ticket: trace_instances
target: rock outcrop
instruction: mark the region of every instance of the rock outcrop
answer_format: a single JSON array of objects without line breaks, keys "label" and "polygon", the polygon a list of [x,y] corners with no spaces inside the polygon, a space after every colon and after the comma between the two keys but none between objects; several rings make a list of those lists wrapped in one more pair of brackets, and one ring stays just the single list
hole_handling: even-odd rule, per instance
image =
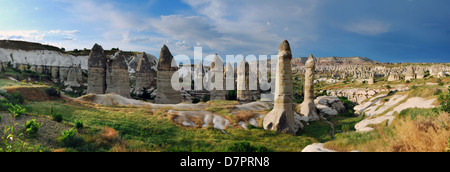
[{"label": "rock outcrop", "polygon": [[231,64],[230,62],[227,62],[225,66],[225,71],[224,75],[225,79],[225,85],[227,92],[230,90],[235,90],[236,86],[235,77],[235,72],[234,68]]},{"label": "rock outcrop", "polygon": [[416,70],[416,78],[419,79],[423,79],[425,77],[425,73],[424,68],[420,67],[419,66]]},{"label": "rock outcrop", "polygon": [[224,82],[224,77],[223,62],[221,58],[216,54],[214,57],[212,63],[211,61],[210,80],[209,85],[211,96],[210,95],[210,100],[226,100],[226,94]]},{"label": "rock outcrop", "polygon": [[177,65],[173,62],[175,62],[171,53],[166,45],[164,45],[161,49],[159,58],[157,66],[157,90],[156,94],[155,103],[160,104],[176,104],[181,102],[182,98],[181,94],[180,92],[173,89],[171,82],[172,76],[178,69]]},{"label": "rock outcrop", "polygon": [[305,65],[306,70],[305,74],[304,95],[304,100],[302,104],[301,105],[300,112],[303,116],[307,116],[311,121],[318,120],[319,120],[319,118],[314,102],[314,85],[313,80],[314,82],[315,68],[315,63],[313,55],[311,54],[308,59]]},{"label": "rock outcrop", "polygon": [[246,62],[244,58],[243,58],[241,62],[239,64],[237,68],[237,100],[247,102],[252,101],[252,96],[251,92],[249,88],[250,87],[249,78],[250,77],[249,73],[249,69],[250,67],[248,62]]},{"label": "rock outcrop", "polygon": [[323,116],[327,117],[328,116],[335,116],[346,111],[346,109],[344,105],[340,100],[338,97],[334,96],[319,96],[321,97],[317,97],[314,101],[315,104],[317,109],[320,111],[320,115]]},{"label": "rock outcrop", "polygon": [[139,95],[143,94],[143,89],[147,90],[156,87],[156,80],[155,82],[156,75],[155,77],[156,72],[153,67],[154,66],[155,66],[154,62],[149,59],[148,55],[145,52],[137,56],[139,60],[138,62],[135,75],[136,80],[134,88],[134,94]]},{"label": "rock outcrop", "polygon": [[415,79],[415,72],[413,67],[412,66],[408,66],[406,69],[405,77],[405,81],[412,81],[410,80]]},{"label": "rock outcrop", "polygon": [[120,51],[118,51],[113,56],[108,59],[106,74],[106,82],[107,86],[105,92],[106,94],[110,93],[114,93],[120,95],[124,97],[130,97],[130,80],[128,70],[128,66],[125,61],[125,57],[122,55]]},{"label": "rock outcrop", "polygon": [[276,70],[275,93],[274,106],[273,110],[268,113],[265,117],[263,121],[263,125],[264,129],[269,130],[275,130],[279,132],[290,133],[295,133],[298,129],[293,128],[295,124],[294,119],[294,113],[292,101],[293,97],[293,83],[291,63],[292,57],[291,51],[289,43],[285,40],[279,47],[277,67]]},{"label": "rock outcrop", "polygon": [[104,94],[106,90],[106,63],[107,61],[106,56],[103,49],[100,45],[96,44],[95,44],[91,50],[88,60],[88,83],[87,94]]},{"label": "rock outcrop", "polygon": [[400,80],[400,76],[398,72],[396,71],[392,71],[389,76],[388,79],[388,81],[395,81]]}]

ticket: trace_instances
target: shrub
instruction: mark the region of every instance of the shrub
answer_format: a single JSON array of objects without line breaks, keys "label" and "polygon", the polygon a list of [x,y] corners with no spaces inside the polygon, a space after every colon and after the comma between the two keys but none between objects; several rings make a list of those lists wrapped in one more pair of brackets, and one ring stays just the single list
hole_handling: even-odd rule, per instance
[{"label": "shrub", "polygon": [[115,129],[108,127],[104,127],[102,132],[98,134],[98,137],[96,141],[97,145],[105,147],[106,146],[112,146],[116,144],[116,143],[120,141],[120,138],[117,131]]},{"label": "shrub", "polygon": [[202,99],[202,102],[208,102],[210,100],[210,96],[209,95],[205,95]]},{"label": "shrub", "polygon": [[57,90],[57,88],[52,86],[53,87],[49,87],[45,89],[46,94],[50,96],[56,97],[60,97],[60,91]]},{"label": "shrub", "polygon": [[442,90],[441,89],[437,89],[433,91],[435,92],[432,94],[436,95],[440,95],[442,92]]},{"label": "shrub", "polygon": [[226,95],[226,99],[229,100],[237,100],[237,91],[233,90],[228,91],[228,94]]},{"label": "shrub", "polygon": [[17,104],[23,104],[24,102],[24,98],[22,94],[19,92],[17,91],[11,94],[12,98],[15,102]]},{"label": "shrub", "polygon": [[246,141],[242,141],[244,142],[236,142],[232,145],[226,148],[226,151],[229,152],[269,152],[269,151],[266,147],[262,146],[251,146],[250,142]]},{"label": "shrub", "polygon": [[62,145],[66,147],[76,147],[81,145],[84,143],[84,139],[81,137],[77,136],[77,129],[73,128],[70,129],[62,132],[61,137],[58,138]]},{"label": "shrub", "polygon": [[199,103],[200,101],[200,99],[198,98],[193,98],[192,103],[195,104]]},{"label": "shrub", "polygon": [[354,116],[355,114],[354,115],[354,110],[355,104],[349,100],[347,99],[349,98],[341,96],[337,98],[341,99],[340,100],[344,105],[347,110],[344,114],[341,115],[348,116]]},{"label": "shrub", "polygon": [[11,94],[9,94],[5,91],[0,91],[0,95],[4,97],[8,102],[13,104],[14,105],[19,104],[23,104],[24,102],[24,98],[20,92],[17,92],[17,91]]},{"label": "shrub", "polygon": [[43,124],[41,124],[37,122],[36,123],[36,119],[34,119],[26,121],[25,127],[26,133],[32,134],[36,134],[40,128]]},{"label": "shrub", "polygon": [[75,120],[75,128],[80,129],[84,128],[84,123],[81,121]]},{"label": "shrub", "polygon": [[52,116],[53,120],[57,122],[62,122],[63,120],[62,114],[58,113],[57,113],[53,115]]},{"label": "shrub", "polygon": [[20,116],[24,114],[25,114],[26,109],[21,107],[22,106],[15,104],[17,105],[11,105],[9,109],[8,110],[12,113],[16,115],[14,116]]},{"label": "shrub", "polygon": [[387,95],[388,96],[394,95],[396,92],[397,91],[389,91]]},{"label": "shrub", "polygon": [[13,105],[6,100],[5,98],[1,98],[0,101],[0,110],[3,111],[9,111],[7,110],[13,106]]},{"label": "shrub", "polygon": [[441,106],[441,110],[445,112],[450,112],[450,89],[449,87],[449,92],[446,94],[441,94],[438,99],[438,100],[442,102],[440,104]]}]

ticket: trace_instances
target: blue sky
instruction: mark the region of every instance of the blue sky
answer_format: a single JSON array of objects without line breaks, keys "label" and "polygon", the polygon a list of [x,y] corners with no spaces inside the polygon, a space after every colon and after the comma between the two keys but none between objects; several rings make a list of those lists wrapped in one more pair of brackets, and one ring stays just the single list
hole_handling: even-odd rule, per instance
[{"label": "blue sky", "polygon": [[118,47],[123,50],[143,51],[158,56],[161,47],[165,43],[174,54],[183,54],[193,57],[194,46],[202,46],[204,56],[216,53],[223,57],[228,54],[242,54],[269,55],[276,54],[279,44],[285,39],[289,41],[295,57],[305,57],[312,53],[317,57],[334,56],[361,56],[382,62],[450,62],[450,1],[445,0],[293,0],[133,0],[6,0],[0,0],[0,39],[11,39],[38,42],[63,47],[69,50],[74,49],[91,48],[95,42],[107,49]]}]

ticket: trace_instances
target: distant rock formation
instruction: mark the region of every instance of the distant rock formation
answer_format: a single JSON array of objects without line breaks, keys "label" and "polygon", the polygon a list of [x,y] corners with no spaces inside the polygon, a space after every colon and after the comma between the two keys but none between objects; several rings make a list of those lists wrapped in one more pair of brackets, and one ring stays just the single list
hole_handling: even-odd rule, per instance
[{"label": "distant rock formation", "polygon": [[405,77],[405,81],[412,81],[410,80],[415,79],[415,72],[413,67],[412,66],[408,66],[406,69]]},{"label": "distant rock formation", "polygon": [[299,129],[295,129],[294,113],[292,101],[293,97],[293,83],[291,63],[292,57],[291,51],[289,43],[285,40],[279,47],[277,67],[276,70],[275,93],[274,108],[264,117],[263,124],[264,129],[269,130],[275,130],[279,132],[290,133],[294,133]]},{"label": "distant rock formation", "polygon": [[416,70],[416,79],[423,79],[425,76],[425,72],[423,67],[418,67]]},{"label": "distant rock formation", "polygon": [[248,102],[252,101],[252,94],[249,88],[250,87],[249,78],[250,77],[249,73],[250,67],[248,62],[244,60],[246,59],[244,58],[242,58],[242,60],[239,64],[237,68],[237,100],[242,101]]},{"label": "distant rock formation", "polygon": [[235,90],[236,87],[234,86],[238,83],[235,82],[235,72],[234,68],[231,64],[230,62],[227,62],[225,66],[225,71],[224,75],[225,79],[225,83],[226,89],[228,93],[228,90]]},{"label": "distant rock formation", "polygon": [[396,71],[391,71],[391,72],[388,78],[388,81],[395,81],[400,80],[400,76],[398,72]]},{"label": "distant rock formation", "polygon": [[226,100],[226,94],[224,82],[224,71],[223,62],[221,58],[216,54],[215,55],[212,62],[211,63],[211,68],[210,72],[211,76],[210,81],[211,81],[209,86],[210,86],[211,91],[209,92],[211,93],[210,100]]},{"label": "distant rock formation", "polygon": [[155,103],[160,104],[174,104],[181,103],[182,97],[180,92],[173,89],[171,82],[172,76],[178,69],[177,65],[174,62],[173,57],[171,53],[166,45],[164,45],[161,49],[159,58],[157,66],[157,90],[156,94]]}]

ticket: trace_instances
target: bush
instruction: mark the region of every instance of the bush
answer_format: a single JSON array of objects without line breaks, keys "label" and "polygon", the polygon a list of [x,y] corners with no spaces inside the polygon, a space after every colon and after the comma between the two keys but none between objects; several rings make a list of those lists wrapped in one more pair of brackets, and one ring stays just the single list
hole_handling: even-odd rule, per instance
[{"label": "bush", "polygon": [[208,102],[210,99],[210,95],[206,95],[202,98],[202,102]]},{"label": "bush", "polygon": [[34,119],[26,121],[25,127],[26,133],[32,134],[36,134],[40,128],[43,124],[41,124],[35,121],[37,119]]},{"label": "bush", "polygon": [[242,142],[236,142],[232,145],[226,148],[226,151],[229,152],[269,152],[269,151],[266,147],[262,146],[251,146],[250,142],[246,141]]},{"label": "bush", "polygon": [[229,100],[237,100],[237,91],[233,90],[228,91],[228,94],[226,95],[226,99]]},{"label": "bush", "polygon": [[9,111],[17,116],[21,116],[21,115],[25,114],[26,109],[21,107],[20,105],[11,105],[9,109],[8,109]]},{"label": "bush", "polygon": [[442,92],[442,90],[441,89],[437,89],[433,91],[435,92],[432,94],[436,95],[440,95]]},{"label": "bush", "polygon": [[337,98],[341,99],[340,100],[344,105],[347,110],[344,114],[341,115],[348,116],[355,116],[354,111],[355,104],[349,100],[347,99],[349,98],[341,96]]},{"label": "bush", "polygon": [[192,103],[195,104],[199,103],[200,101],[200,99],[198,98],[193,98]]},{"label": "bush", "polygon": [[53,115],[52,116],[53,120],[57,122],[62,122],[63,120],[62,114],[58,113],[57,113]]},{"label": "bush", "polygon": [[448,93],[444,95],[445,94],[441,94],[438,99],[440,102],[441,100],[440,106],[441,104],[441,109],[442,111],[450,113],[450,89],[449,87],[449,91]]},{"label": "bush", "polygon": [[58,138],[58,139],[62,144],[63,146],[68,147],[77,147],[83,144],[84,143],[84,139],[81,137],[77,136],[77,129],[73,128],[70,129],[62,132],[61,137]]},{"label": "bush", "polygon": [[0,110],[3,111],[9,111],[7,110],[13,106],[13,105],[6,100],[5,98],[1,98],[0,101]]},{"label": "bush", "polygon": [[0,91],[0,95],[4,97],[7,101],[8,102],[13,104],[14,105],[19,104],[23,104],[24,102],[24,98],[20,92],[17,92],[17,91],[11,94],[9,94],[5,91]]},{"label": "bush", "polygon": [[52,86],[53,87],[49,87],[45,89],[45,91],[47,94],[47,95],[55,97],[60,97],[60,91],[56,90],[58,89],[56,88]]},{"label": "bush", "polygon": [[84,128],[84,123],[81,121],[75,120],[75,128],[80,129]]}]

